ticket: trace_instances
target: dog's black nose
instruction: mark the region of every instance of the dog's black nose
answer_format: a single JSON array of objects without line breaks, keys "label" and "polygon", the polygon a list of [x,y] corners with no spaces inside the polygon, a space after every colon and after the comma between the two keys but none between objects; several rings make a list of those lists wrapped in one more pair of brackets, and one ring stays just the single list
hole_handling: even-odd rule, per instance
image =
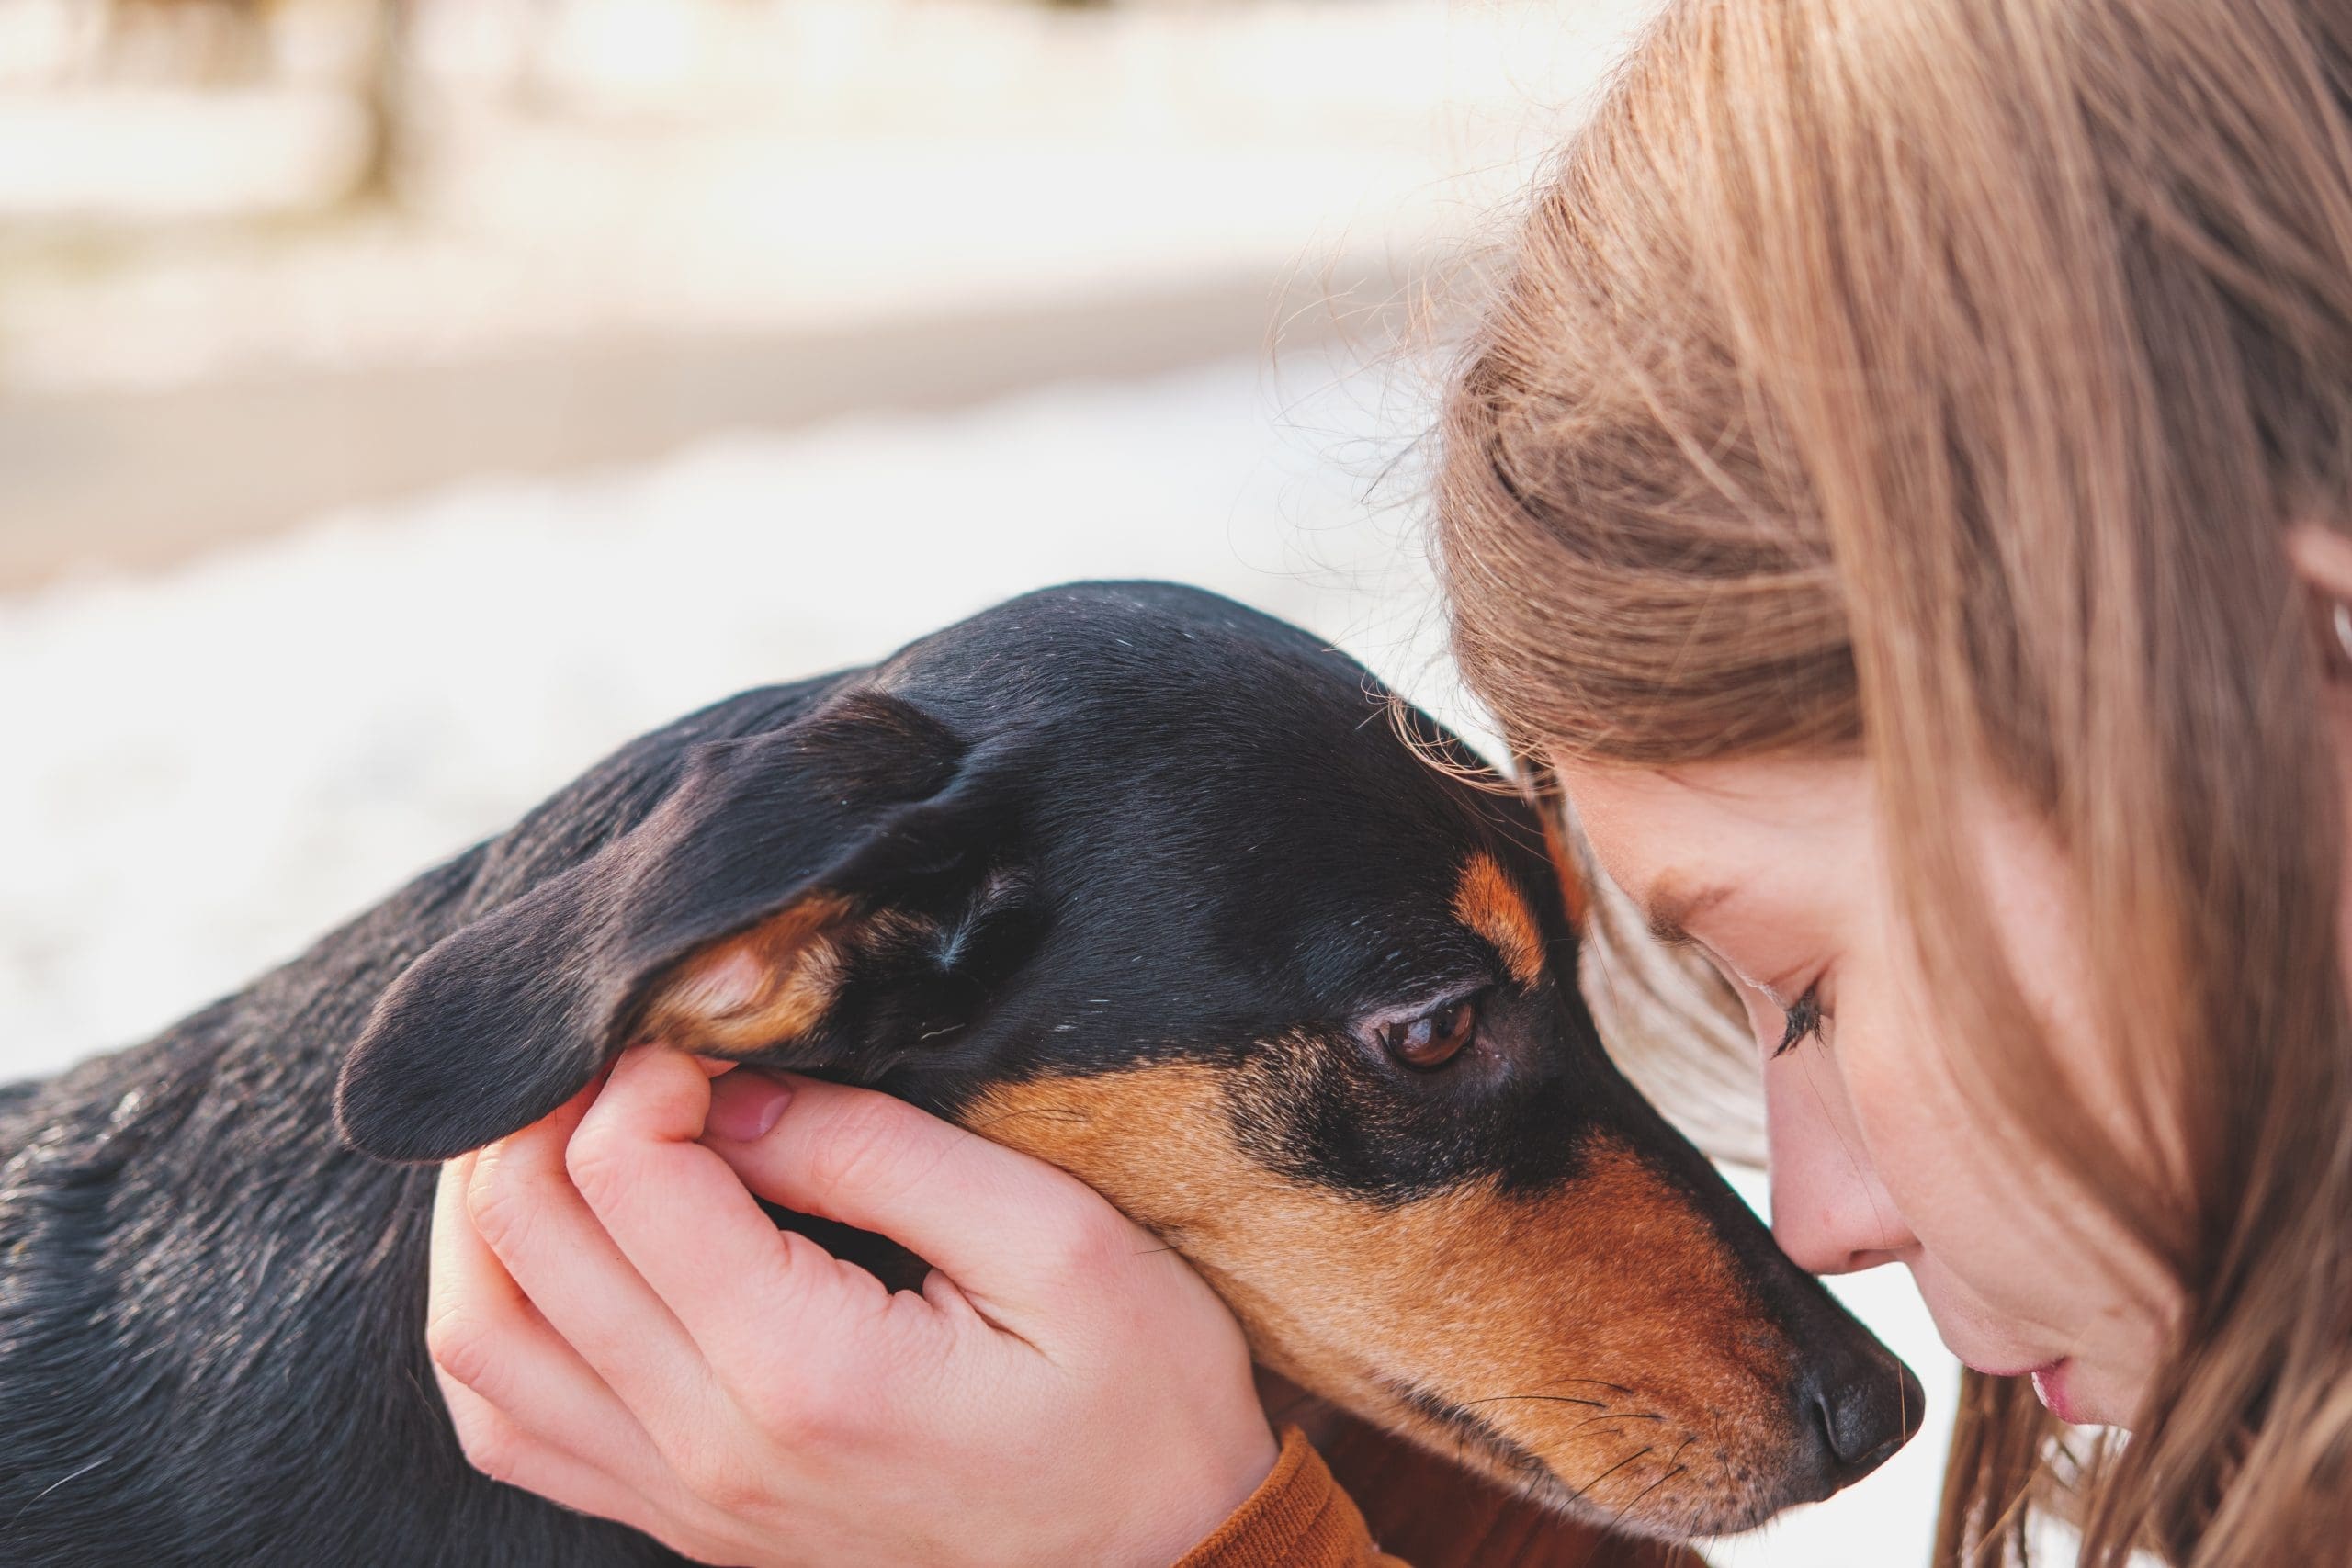
[{"label": "dog's black nose", "polygon": [[1799,1422],[1808,1451],[1804,1467],[1820,1485],[1819,1496],[1826,1496],[1868,1474],[1893,1455],[1921,1427],[1925,1396],[1918,1380],[1905,1365],[1873,1344],[1866,1353],[1829,1360],[1809,1369],[1798,1381]]}]

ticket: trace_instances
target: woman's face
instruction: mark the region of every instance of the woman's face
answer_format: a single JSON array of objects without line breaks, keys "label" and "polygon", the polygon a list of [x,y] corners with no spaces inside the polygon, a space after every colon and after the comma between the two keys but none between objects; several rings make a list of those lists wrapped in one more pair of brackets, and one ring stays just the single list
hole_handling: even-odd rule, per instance
[{"label": "woman's face", "polygon": [[[1871,784],[1860,761],[1747,761],[1670,770],[1567,764],[1560,772],[1600,863],[1670,940],[1686,940],[1712,961],[1742,997],[1763,1067],[1775,1236],[1798,1265],[1826,1275],[1897,1261],[1909,1268],[1946,1343],[1967,1366],[1996,1374],[2032,1374],[2045,1404],[2065,1420],[2127,1424],[2144,1388],[2163,1338],[2171,1294],[2158,1272],[2051,1166],[2023,1160],[1950,1074],[1945,1055],[1968,1043],[1939,1036],[1939,1017],[1897,912]],[[1972,833],[1993,912],[2019,987],[2052,1042],[2089,1043],[2083,945],[2054,854],[2027,821],[1988,811]],[[2122,1103],[2103,1051],[2068,1051],[2063,1068],[2094,1117]]]}]

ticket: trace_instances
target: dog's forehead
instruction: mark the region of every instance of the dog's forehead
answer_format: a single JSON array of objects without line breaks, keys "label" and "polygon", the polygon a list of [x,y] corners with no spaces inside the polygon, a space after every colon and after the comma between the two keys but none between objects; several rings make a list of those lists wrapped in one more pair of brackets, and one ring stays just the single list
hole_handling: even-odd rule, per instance
[{"label": "dog's forehead", "polygon": [[1536,912],[1547,900],[1548,864],[1525,851],[1541,830],[1500,816],[1506,805],[1430,769],[1383,730],[1381,749],[1403,754],[1393,778],[1340,758],[1302,759],[1296,748],[1264,757],[1193,757],[1142,770],[1121,789],[1091,799],[1074,793],[1056,803],[1037,845],[1046,884],[1058,907],[1112,934],[1148,933],[1157,950],[1145,967],[1171,966],[1170,994],[1208,998],[1214,974],[1255,982],[1257,996],[1336,1015],[1494,979],[1497,956],[1523,982],[1546,945]]},{"label": "dog's forehead", "polygon": [[[1000,784],[1022,801],[1023,851],[1049,902],[1069,918],[1096,924],[1107,946],[1139,938],[1160,961],[1229,957],[1248,972],[1276,953],[1311,965],[1327,983],[1419,959],[1456,968],[1476,953],[1461,889],[1473,865],[1490,865],[1544,901],[1541,828],[1520,802],[1467,784],[1425,753],[1440,749],[1452,767],[1475,768],[1477,759],[1425,716],[1403,707],[1355,660],[1304,631],[1201,590],[1147,583],[1075,585],[1018,599],[912,648],[886,666],[880,679],[970,739],[989,738]],[[1199,995],[1208,976],[1194,973],[1182,991]]]},{"label": "dog's forehead", "polygon": [[[1022,785],[1047,807],[1090,812],[1121,831],[1161,841],[1177,852],[1194,848],[1229,855],[1238,844],[1275,852],[1267,867],[1282,869],[1283,849],[1337,868],[1376,852],[1388,883],[1412,872],[1444,880],[1470,852],[1499,835],[1525,840],[1533,822],[1513,822],[1519,805],[1453,776],[1478,761],[1420,715],[1406,713],[1361,670],[1279,660],[1218,667],[1187,690],[1159,682],[1113,694],[1080,693],[1031,722],[1038,765]],[[1398,733],[1401,721],[1455,750],[1442,762],[1418,750]]]},{"label": "dog's forehead", "polygon": [[1400,984],[1431,970],[1458,975],[1485,953],[1498,906],[1533,907],[1517,889],[1533,876],[1506,835],[1493,831],[1473,806],[1450,802],[1441,791],[1460,787],[1413,764],[1410,793],[1366,789],[1361,773],[1255,764],[1158,768],[1104,794],[1070,790],[1042,811],[1030,845],[1053,903],[1069,915],[1120,933],[1150,933],[1161,957],[1193,963],[1222,958],[1244,972],[1320,976],[1320,997],[1336,1001],[1342,982]]}]

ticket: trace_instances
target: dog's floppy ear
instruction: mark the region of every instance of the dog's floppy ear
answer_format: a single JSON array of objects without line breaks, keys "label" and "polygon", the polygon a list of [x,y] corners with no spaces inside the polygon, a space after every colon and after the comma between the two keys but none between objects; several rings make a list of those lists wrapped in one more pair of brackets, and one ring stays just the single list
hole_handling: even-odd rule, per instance
[{"label": "dog's floppy ear", "polygon": [[[1012,810],[981,757],[922,711],[882,693],[858,688],[776,731],[695,748],[676,787],[643,822],[586,861],[432,947],[386,990],[342,1067],[335,1112],[345,1140],[363,1152],[390,1160],[439,1160],[483,1145],[546,1114],[584,1086],[623,1045],[649,1037],[697,1052],[877,1072],[889,1062],[844,1062],[861,1048],[899,1055],[921,1035],[951,1032],[988,976],[975,971],[1003,948],[973,935],[1022,927],[1022,883],[1003,860]],[[875,995],[841,1019],[842,994],[854,976],[876,971]]]}]

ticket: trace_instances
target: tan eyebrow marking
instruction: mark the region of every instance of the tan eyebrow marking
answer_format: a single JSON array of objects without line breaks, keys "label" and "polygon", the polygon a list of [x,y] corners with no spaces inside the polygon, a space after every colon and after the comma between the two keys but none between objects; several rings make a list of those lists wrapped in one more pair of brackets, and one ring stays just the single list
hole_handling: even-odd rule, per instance
[{"label": "tan eyebrow marking", "polygon": [[1468,926],[1492,943],[1514,979],[1523,986],[1532,986],[1542,977],[1543,948],[1540,929],[1521,894],[1491,855],[1482,852],[1473,855],[1464,868],[1453,902],[1454,912]]}]

